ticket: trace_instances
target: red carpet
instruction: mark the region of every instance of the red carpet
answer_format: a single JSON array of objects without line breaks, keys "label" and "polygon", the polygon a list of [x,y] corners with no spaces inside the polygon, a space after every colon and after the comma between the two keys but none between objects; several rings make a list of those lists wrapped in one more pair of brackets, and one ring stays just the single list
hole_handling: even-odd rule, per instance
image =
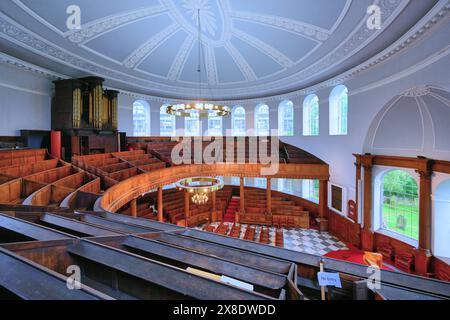
[{"label": "red carpet", "polygon": [[[367,265],[364,261],[363,257],[365,252],[357,250],[352,249],[354,250],[339,250],[327,253],[327,254],[323,256],[326,257],[345,261],[362,265]],[[391,271],[395,271],[391,267],[383,263],[382,269]]]},{"label": "red carpet", "polygon": [[226,212],[224,216],[224,222],[235,222],[235,214],[239,209],[240,202],[239,198],[231,198],[231,199],[228,205]]}]

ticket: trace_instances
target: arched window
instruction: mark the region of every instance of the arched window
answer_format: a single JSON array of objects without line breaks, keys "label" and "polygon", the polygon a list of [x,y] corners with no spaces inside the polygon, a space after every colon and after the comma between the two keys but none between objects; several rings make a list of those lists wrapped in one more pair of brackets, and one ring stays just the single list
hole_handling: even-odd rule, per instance
[{"label": "arched window", "polygon": [[263,189],[267,188],[267,179],[263,178],[254,178],[254,187],[261,188]]},{"label": "arched window", "polygon": [[220,116],[215,116],[213,111],[210,110],[208,113],[208,131],[207,135],[210,136],[221,136],[223,135],[222,128],[222,117]]},{"label": "arched window", "polygon": [[278,132],[280,136],[293,136],[294,134],[294,106],[292,101],[284,100],[286,101],[281,102],[278,109]]},{"label": "arched window", "polygon": [[166,111],[166,107],[169,105],[162,105],[160,109],[160,136],[173,136],[175,135],[176,127],[176,121],[175,116],[167,114]]},{"label": "arched window", "polygon": [[144,101],[138,100],[133,103],[133,136],[150,136],[150,105]]},{"label": "arched window", "polygon": [[318,203],[319,201],[319,180],[302,180],[302,197],[313,202]]},{"label": "arched window", "polygon": [[184,135],[187,136],[200,136],[200,121],[199,114],[198,110],[188,110],[185,112],[190,113],[191,117],[185,117],[185,130]]},{"label": "arched window", "polygon": [[315,136],[319,135],[319,100],[317,96],[313,94],[306,97],[303,103],[303,136]]},{"label": "arched window", "polygon": [[279,179],[278,182],[278,190],[281,192],[289,194],[294,194],[294,180],[292,179]]},{"label": "arched window", "polygon": [[269,107],[265,104],[258,104],[255,109],[255,127],[256,135],[259,136],[269,136],[270,134],[270,128],[269,111]]},{"label": "arched window", "polygon": [[346,135],[348,126],[347,124],[348,112],[348,89],[343,85],[339,85],[334,88],[331,93],[329,99],[329,127],[330,135]]},{"label": "arched window", "polygon": [[237,136],[244,136],[246,133],[246,116],[245,109],[241,106],[235,106],[232,111],[232,135]]},{"label": "arched window", "polygon": [[381,186],[382,190],[381,195],[381,228],[413,239],[418,241],[419,223],[418,188],[417,182],[409,173],[402,170],[390,170],[382,176],[382,181]]},{"label": "arched window", "polygon": [[450,213],[450,180],[446,180],[439,185],[433,195],[433,242],[433,255],[441,257],[450,258]]},{"label": "arched window", "polygon": [[234,185],[239,186],[240,184],[240,177],[231,177],[231,185]]}]

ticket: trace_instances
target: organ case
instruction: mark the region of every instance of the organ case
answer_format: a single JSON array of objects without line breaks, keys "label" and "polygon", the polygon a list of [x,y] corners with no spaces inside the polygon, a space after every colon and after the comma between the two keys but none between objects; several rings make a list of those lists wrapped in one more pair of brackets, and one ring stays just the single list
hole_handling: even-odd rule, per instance
[{"label": "organ case", "polygon": [[55,81],[55,94],[52,103],[52,130],[57,130],[62,132],[62,138],[63,158],[69,161],[72,155],[82,155],[96,153],[106,153],[119,151],[117,125],[118,91],[110,90],[104,90],[103,85],[104,79],[97,77],[87,77],[78,79],[71,79]]}]

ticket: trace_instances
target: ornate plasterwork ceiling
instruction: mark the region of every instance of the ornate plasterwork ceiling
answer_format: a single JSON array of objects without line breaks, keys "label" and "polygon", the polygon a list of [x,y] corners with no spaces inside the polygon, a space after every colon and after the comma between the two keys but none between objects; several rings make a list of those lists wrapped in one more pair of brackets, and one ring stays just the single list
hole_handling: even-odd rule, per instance
[{"label": "ornate plasterwork ceiling", "polygon": [[[39,0],[12,0],[0,2],[0,44],[2,51],[37,65],[71,76],[98,75],[106,78],[107,83],[116,87],[162,97],[191,98],[198,96],[197,50],[197,9],[201,8],[202,28],[202,52],[205,63],[202,76],[203,97],[213,99],[240,99],[279,94],[310,86],[355,66],[384,49],[401,36],[429,11],[437,1],[381,0],[162,0]],[[367,26],[367,7],[376,3],[381,9],[382,29],[370,31]],[[82,27],[78,30],[67,30],[67,6],[74,4],[80,6]]]}]

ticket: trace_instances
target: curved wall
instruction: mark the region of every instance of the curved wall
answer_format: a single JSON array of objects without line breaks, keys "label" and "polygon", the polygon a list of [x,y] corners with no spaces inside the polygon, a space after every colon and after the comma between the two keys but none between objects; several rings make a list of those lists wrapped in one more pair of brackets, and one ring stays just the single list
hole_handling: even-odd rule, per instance
[{"label": "curved wall", "polygon": [[[294,127],[295,135],[291,137],[282,137],[282,140],[312,153],[327,162],[330,166],[331,182],[347,188],[348,199],[355,199],[355,173],[353,153],[371,152],[380,154],[386,152],[386,147],[382,150],[369,150],[365,142],[370,128],[380,112],[396,97],[408,90],[429,85],[450,92],[450,77],[447,72],[450,65],[450,47],[448,39],[450,32],[449,18],[427,33],[425,38],[415,41],[409,48],[386,60],[382,57],[391,55],[389,51],[369,63],[367,68],[357,73],[350,72],[332,81],[286,95],[252,100],[227,102],[231,105],[243,105],[246,109],[247,128],[254,128],[254,108],[259,103],[266,103],[270,109],[270,128],[278,128],[278,106],[282,100],[291,100],[294,104]],[[333,88],[339,84],[345,84],[349,91],[348,136],[329,136],[329,96]],[[119,129],[132,135],[132,121],[131,106],[136,99],[145,98],[150,103],[152,111],[151,135],[159,135],[159,107],[168,100],[129,93],[124,93],[119,96]],[[320,106],[320,135],[308,137],[302,136],[302,107],[304,98],[312,92],[318,95]],[[415,156],[422,155],[450,161],[450,146],[444,145],[448,140],[445,136],[448,131],[440,129],[436,130],[437,138],[445,149],[438,152],[427,150],[418,150],[407,153],[400,147],[388,154]],[[407,124],[400,134],[411,130],[410,121],[419,123],[418,112],[411,114],[405,110],[406,104],[389,118],[390,122]],[[409,132],[409,136],[416,137],[405,142],[413,142],[408,146],[414,149],[420,136],[428,133],[428,126],[421,132]],[[226,117],[222,123],[225,130],[231,128],[231,117]],[[379,133],[377,143],[388,140],[390,135]],[[392,47],[401,49],[405,44],[400,40]],[[177,128],[182,129],[185,122],[177,118]],[[398,139],[389,143],[401,146],[403,142]],[[207,128],[207,123],[203,119],[203,128]],[[439,120],[450,122],[450,118],[442,120],[438,115]]]}]

